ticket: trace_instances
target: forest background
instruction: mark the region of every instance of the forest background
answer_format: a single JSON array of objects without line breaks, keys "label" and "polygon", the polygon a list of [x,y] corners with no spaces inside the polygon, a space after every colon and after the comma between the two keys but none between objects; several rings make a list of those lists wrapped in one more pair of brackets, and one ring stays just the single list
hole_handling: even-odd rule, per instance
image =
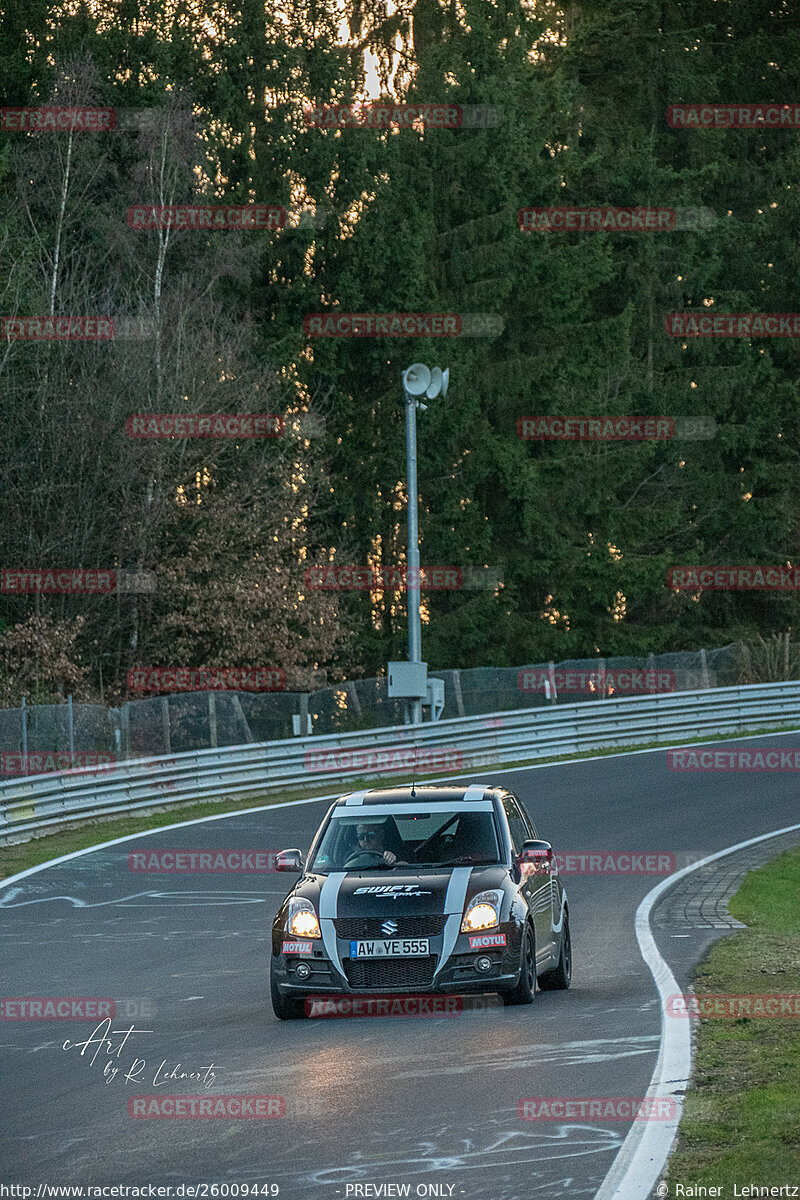
[{"label": "forest background", "polygon": [[[423,655],[431,668],[497,666],[719,646],[796,626],[793,592],[680,592],[666,586],[667,568],[692,563],[783,565],[798,563],[798,341],[791,338],[672,338],[664,326],[668,312],[789,313],[799,310],[800,143],[796,129],[678,129],[667,124],[667,107],[684,102],[791,103],[800,92],[800,8],[787,0],[635,0],[511,3],[507,0],[278,0],[58,3],[0,3],[0,105],[114,107],[118,128],[103,133],[0,132],[0,306],[3,316],[110,315],[130,335],[105,342],[0,340],[2,567],[119,569],[155,579],[154,590],[95,595],[0,594],[0,702],[126,699],[128,671],[137,666],[281,667],[291,689],[379,674],[406,650],[406,593],[397,590],[321,591],[306,586],[307,567],[325,563],[403,567],[406,542],[405,434],[400,372],[414,360],[451,368],[450,392],[418,416],[421,562],[486,572],[493,585],[423,593]],[[530,414],[699,416],[714,423],[714,437],[634,442],[523,441],[516,422]],[[448,338],[307,338],[304,316],[333,312],[492,314],[483,336]],[[367,98],[500,112],[500,122],[454,128],[331,129],[308,124],[305,108]],[[659,206],[706,216],[662,232],[530,232],[518,228],[519,208],[556,205]],[[141,230],[126,219],[131,206],[198,203],[284,205],[290,217],[280,230]],[[275,413],[285,418],[285,434],[273,439],[131,439],[125,419],[146,413]]]}]

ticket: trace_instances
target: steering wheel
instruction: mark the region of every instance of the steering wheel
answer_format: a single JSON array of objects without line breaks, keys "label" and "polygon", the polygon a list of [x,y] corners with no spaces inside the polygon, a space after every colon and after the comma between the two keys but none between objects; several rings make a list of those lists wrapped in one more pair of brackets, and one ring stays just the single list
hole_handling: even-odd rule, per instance
[{"label": "steering wheel", "polygon": [[344,863],[344,869],[353,869],[361,867],[366,867],[384,862],[382,851],[368,851],[357,851],[350,856]]}]

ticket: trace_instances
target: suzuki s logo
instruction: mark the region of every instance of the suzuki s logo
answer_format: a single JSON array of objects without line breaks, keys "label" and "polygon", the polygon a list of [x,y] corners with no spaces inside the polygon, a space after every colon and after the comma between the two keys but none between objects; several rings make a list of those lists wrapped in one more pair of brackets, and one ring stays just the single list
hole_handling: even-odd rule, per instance
[{"label": "suzuki s logo", "polygon": [[387,936],[396,934],[399,928],[397,922],[389,920],[382,923],[381,928],[382,933]]},{"label": "suzuki s logo", "polygon": [[381,897],[395,899],[433,894],[429,891],[418,889],[416,885],[401,885],[372,885],[359,887],[354,890],[354,895],[373,895]]}]

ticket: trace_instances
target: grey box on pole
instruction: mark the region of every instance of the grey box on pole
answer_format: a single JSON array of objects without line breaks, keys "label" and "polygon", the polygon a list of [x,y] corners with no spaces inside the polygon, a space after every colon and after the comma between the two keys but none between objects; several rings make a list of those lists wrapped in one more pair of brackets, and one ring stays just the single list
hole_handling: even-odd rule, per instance
[{"label": "grey box on pole", "polygon": [[388,698],[426,699],[427,695],[427,662],[388,662]]},{"label": "grey box on pole", "polygon": [[445,700],[445,685],[444,680],[437,678],[432,678],[427,680],[427,691],[426,698],[424,702],[431,710],[431,721],[438,721],[444,708]]}]

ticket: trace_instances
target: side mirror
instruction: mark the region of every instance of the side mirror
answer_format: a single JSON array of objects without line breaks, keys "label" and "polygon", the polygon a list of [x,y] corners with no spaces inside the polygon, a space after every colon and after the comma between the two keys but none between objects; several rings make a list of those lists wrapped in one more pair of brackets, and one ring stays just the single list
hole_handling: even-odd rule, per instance
[{"label": "side mirror", "polygon": [[552,870],[553,862],[553,852],[551,844],[545,841],[532,839],[524,841],[516,861],[525,874],[548,873]]},{"label": "side mirror", "polygon": [[277,853],[275,860],[275,871],[285,871],[300,872],[303,868],[303,863],[301,853],[299,849],[290,849]]}]

